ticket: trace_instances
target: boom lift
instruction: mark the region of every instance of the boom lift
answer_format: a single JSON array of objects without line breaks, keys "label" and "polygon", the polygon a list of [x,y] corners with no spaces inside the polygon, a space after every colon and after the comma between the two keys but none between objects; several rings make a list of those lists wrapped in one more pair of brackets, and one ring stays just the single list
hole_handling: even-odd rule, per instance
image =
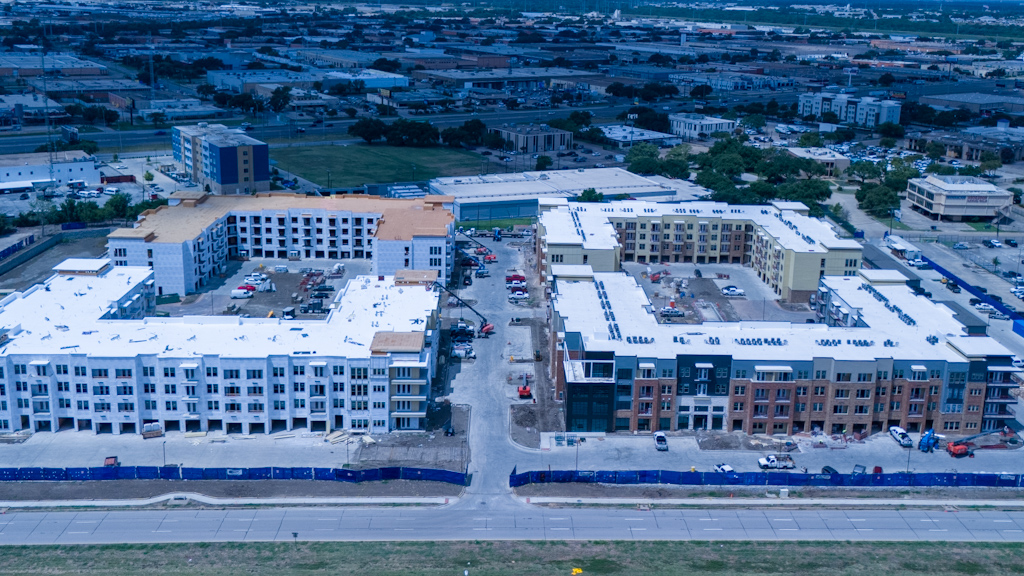
[{"label": "boom lift", "polygon": [[477,337],[485,338],[494,332],[495,328],[493,324],[488,322],[486,318],[478,311],[467,303],[451,290],[450,290],[438,282],[434,282],[434,286],[447,293],[461,304],[461,305],[470,310],[478,316],[480,320],[480,327],[477,333]]}]

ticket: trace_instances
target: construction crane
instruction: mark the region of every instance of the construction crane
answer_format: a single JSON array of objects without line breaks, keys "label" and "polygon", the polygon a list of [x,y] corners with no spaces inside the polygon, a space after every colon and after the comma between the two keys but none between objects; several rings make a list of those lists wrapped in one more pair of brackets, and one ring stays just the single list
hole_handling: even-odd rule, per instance
[{"label": "construction crane", "polygon": [[[973,435],[953,441],[948,442],[946,448],[951,457],[960,458],[964,456],[974,458],[974,446],[972,440],[995,433],[994,430]],[[997,433],[1002,437],[1008,437],[1014,434],[1007,426]]]},{"label": "construction crane", "polygon": [[495,328],[493,324],[488,322],[486,318],[478,311],[463,300],[454,292],[438,282],[434,282],[434,286],[446,292],[463,306],[469,309],[479,317],[481,325],[477,332],[479,337],[486,337],[494,332]]}]

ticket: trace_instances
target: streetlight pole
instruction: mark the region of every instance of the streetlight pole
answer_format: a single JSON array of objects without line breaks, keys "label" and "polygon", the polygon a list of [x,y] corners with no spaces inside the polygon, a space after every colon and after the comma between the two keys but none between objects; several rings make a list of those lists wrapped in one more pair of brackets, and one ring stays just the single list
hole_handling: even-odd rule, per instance
[{"label": "streetlight pole", "polygon": [[166,440],[162,442],[163,454],[163,467],[166,467]]},{"label": "streetlight pole", "polygon": [[913,451],[913,446],[912,446],[908,449],[908,453],[907,468],[906,470],[909,475],[910,458]]}]

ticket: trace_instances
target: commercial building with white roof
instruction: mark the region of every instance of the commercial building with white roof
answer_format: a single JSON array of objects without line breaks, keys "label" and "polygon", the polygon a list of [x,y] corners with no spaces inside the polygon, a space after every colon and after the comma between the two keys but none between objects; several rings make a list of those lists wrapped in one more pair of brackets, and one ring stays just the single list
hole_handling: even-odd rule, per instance
[{"label": "commercial building with white roof", "polygon": [[451,198],[436,196],[414,199],[385,199],[367,196],[311,197],[292,194],[261,194],[253,196],[212,196],[199,192],[177,192],[171,196],[170,205],[143,213],[133,227],[114,230],[108,237],[108,250],[117,266],[145,266],[154,268],[156,293],[182,295],[198,291],[225,271],[228,259],[275,258],[295,260],[360,258],[371,260],[373,274],[389,275],[403,269],[436,270],[442,283],[447,282],[453,263],[454,221],[450,210]]},{"label": "commercial building with white roof", "polygon": [[610,199],[619,196],[665,201],[689,200],[698,195],[711,194],[709,191],[686,180],[673,180],[662,178],[649,178],[618,168],[582,169],[574,170],[558,170],[436,178],[429,182],[429,193],[453,197],[455,219],[461,221],[474,221],[537,216],[539,201],[546,198],[572,199],[590,188]]},{"label": "commercial building with white roof", "polygon": [[863,270],[852,276],[823,276],[813,299],[821,324],[796,324],[781,322],[716,322],[697,325],[660,323],[649,299],[633,277],[620,272],[589,272],[581,265],[555,266],[550,276],[553,314],[552,357],[562,360],[556,368],[556,389],[565,398],[567,431],[636,431],[712,429],[771,434],[789,434],[819,430],[829,433],[875,433],[897,424],[918,433],[930,428],[954,434],[999,429],[1013,418],[1011,389],[1016,388],[1011,352],[990,337],[967,336],[950,309],[912,293],[899,273]]},{"label": "commercial building with white roof", "polygon": [[658,203],[630,200],[596,204],[570,202],[563,199],[541,200],[538,224],[538,260],[548,275],[555,264],[589,264],[598,272],[618,271],[621,262],[657,263],[661,262],[730,263],[750,266],[776,294],[791,302],[804,302],[816,291],[819,278],[826,275],[853,276],[860,267],[862,246],[854,240],[839,238],[829,223],[808,216],[806,206],[798,202],[775,202],[765,206],[733,205],[712,202]]},{"label": "commercial building with white roof", "polygon": [[312,430],[345,429],[372,433],[423,429],[438,337],[439,295],[432,289],[436,272],[400,272],[394,276],[361,276],[351,279],[335,298],[326,320],[261,319],[220,316],[152,317],[156,294],[153,270],[144,267],[111,265],[109,260],[68,260],[54,268],[57,273],[42,284],[0,300],[0,430],[29,429],[34,431],[81,430],[115,434],[141,432],[145,424],[157,424],[166,430],[200,431],[217,430],[245,434],[306,427]]},{"label": "commercial building with white roof", "polygon": [[622,125],[604,125],[598,127],[602,132],[606,138],[616,143],[619,148],[629,148],[638,143],[645,142],[660,146],[665,145],[674,145],[680,143],[681,139],[676,135],[638,128],[634,126]]},{"label": "commercial building with white roof", "polygon": [[907,196],[913,209],[933,219],[959,221],[966,219],[990,219],[1001,213],[1005,215],[1013,203],[1013,194],[985,180],[971,176],[943,176],[931,174],[924,178],[913,178],[908,181]]}]

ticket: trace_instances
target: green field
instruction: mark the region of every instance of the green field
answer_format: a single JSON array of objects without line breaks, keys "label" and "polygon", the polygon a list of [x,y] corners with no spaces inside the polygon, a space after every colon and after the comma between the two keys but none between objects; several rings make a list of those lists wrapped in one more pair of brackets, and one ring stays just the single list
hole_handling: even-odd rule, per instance
[{"label": "green field", "polygon": [[271,150],[271,158],[277,161],[277,167],[324,186],[328,185],[328,169],[330,173],[330,187],[358,186],[363,184],[426,180],[441,176],[474,175],[480,173],[483,160],[481,156],[464,151],[447,148],[415,148],[360,144],[345,146],[324,146],[279,148]]},{"label": "green field", "polygon": [[189,575],[293,575],[455,576],[466,570],[474,576],[569,576],[575,567],[582,570],[582,575],[674,576],[714,574],[724,576],[784,575],[817,576],[875,576],[882,574],[917,576],[1024,574],[1024,550],[1017,544],[956,543],[750,542],[635,542],[629,541],[437,542],[355,543],[221,543],[99,546],[4,546],[1,572],[7,576],[84,574],[89,575],[158,574],[162,576]]}]

